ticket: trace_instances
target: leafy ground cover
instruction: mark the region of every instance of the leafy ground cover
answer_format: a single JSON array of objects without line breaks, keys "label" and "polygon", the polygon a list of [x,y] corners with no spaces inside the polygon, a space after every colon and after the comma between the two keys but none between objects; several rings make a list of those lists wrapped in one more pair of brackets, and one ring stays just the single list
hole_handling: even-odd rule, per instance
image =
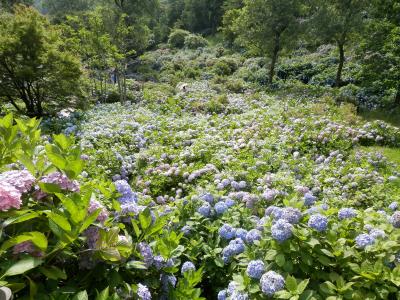
[{"label": "leafy ground cover", "polygon": [[[172,54],[148,53],[140,67],[144,74],[157,76],[158,83],[144,82],[142,90],[132,91],[132,102],[97,105],[85,112],[42,123],[42,134],[37,121],[14,120],[10,115],[0,120],[1,160],[1,213],[0,280],[22,299],[355,299],[398,299],[400,280],[399,241],[400,233],[398,148],[400,144],[400,129],[381,121],[366,122],[355,115],[351,105],[337,105],[329,88],[305,87],[301,84],[289,85],[286,93],[264,91],[239,74],[255,75],[248,65],[259,62],[230,57],[218,58],[218,49],[204,51],[184,51]],[[190,73],[187,64],[198,64]],[[51,135],[51,131],[63,131],[61,135]]]}]

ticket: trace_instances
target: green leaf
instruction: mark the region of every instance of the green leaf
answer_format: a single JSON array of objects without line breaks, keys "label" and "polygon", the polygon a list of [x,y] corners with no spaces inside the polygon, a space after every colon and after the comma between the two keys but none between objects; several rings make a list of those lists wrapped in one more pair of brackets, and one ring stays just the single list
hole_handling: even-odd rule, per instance
[{"label": "green leaf", "polygon": [[282,267],[285,263],[285,256],[283,254],[279,254],[275,257],[275,261],[278,266]]},{"label": "green leaf", "polygon": [[97,295],[96,300],[107,300],[109,296],[109,287],[105,288],[102,292]]},{"label": "green leaf", "polygon": [[47,183],[39,182],[39,186],[42,191],[49,194],[59,193],[63,192],[62,191],[59,185],[51,183]]},{"label": "green leaf", "polygon": [[83,291],[82,291],[76,294],[72,299],[73,300],[88,300],[88,295],[86,291],[87,290]]},{"label": "green leaf", "polygon": [[56,224],[62,229],[65,231],[70,232],[71,230],[71,226],[67,219],[63,216],[55,213],[53,212],[47,212],[47,214],[48,218],[54,222]]},{"label": "green leaf", "polygon": [[152,220],[151,213],[149,208],[146,208],[144,211],[139,214],[139,221],[141,226],[143,230],[146,230],[151,224]]},{"label": "green leaf", "polygon": [[299,295],[302,294],[308,285],[309,281],[309,279],[306,279],[302,281],[298,284],[297,291],[297,292]]},{"label": "green leaf", "polygon": [[1,277],[1,278],[11,276],[19,275],[37,267],[38,266],[43,263],[43,260],[35,257],[28,257],[19,261],[10,267]]},{"label": "green leaf", "polygon": [[289,274],[286,279],[286,286],[287,288],[292,294],[296,292],[297,290],[297,281],[293,276],[289,276]]},{"label": "green leaf", "polygon": [[291,294],[290,292],[282,290],[283,291],[279,291],[274,294],[274,297],[280,299],[290,299],[292,295]]},{"label": "green leaf", "polygon": [[72,144],[72,140],[64,135],[65,134],[59,134],[57,135],[53,135],[53,139],[56,144],[63,150],[68,150],[68,149]]},{"label": "green leaf", "polygon": [[325,283],[320,284],[320,288],[322,292],[328,295],[330,295],[335,294],[336,290],[336,286],[332,283],[328,281],[324,282]]},{"label": "green leaf", "polygon": [[2,226],[5,227],[10,225],[19,223],[35,218],[39,216],[40,215],[36,212],[32,211],[28,211],[27,213],[20,215],[16,217],[10,218],[3,222]]},{"label": "green leaf", "polygon": [[144,262],[140,261],[128,261],[130,262],[126,263],[125,267],[128,269],[147,269],[146,264]]},{"label": "green leaf", "polygon": [[40,267],[39,270],[42,274],[44,274],[47,278],[55,280],[62,279],[64,280],[68,278],[67,277],[66,273],[62,270],[55,266],[51,266],[47,267]]},{"label": "green leaf", "polygon": [[53,145],[49,144],[45,146],[47,156],[53,165],[62,170],[64,170],[68,162],[66,160],[63,156],[59,154],[57,148]]},{"label": "green leaf", "polygon": [[43,251],[47,250],[47,239],[43,233],[39,232],[27,232],[29,233],[24,233],[15,237],[12,238],[3,243],[3,244],[0,249],[3,251],[15,245],[26,241],[30,241]]}]

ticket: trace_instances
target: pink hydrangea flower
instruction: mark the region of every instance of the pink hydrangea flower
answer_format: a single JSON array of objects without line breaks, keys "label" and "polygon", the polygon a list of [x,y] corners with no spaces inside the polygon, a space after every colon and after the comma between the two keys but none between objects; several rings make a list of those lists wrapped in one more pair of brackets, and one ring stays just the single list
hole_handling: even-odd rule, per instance
[{"label": "pink hydrangea flower", "polygon": [[12,208],[14,208],[19,209],[22,203],[21,198],[22,195],[20,191],[16,188],[7,182],[5,181],[0,181],[0,211],[6,211]]},{"label": "pink hydrangea flower", "polygon": [[90,200],[89,208],[88,209],[88,213],[91,214],[95,211],[100,208],[101,210],[96,220],[103,223],[108,217],[108,212],[106,209],[99,201],[95,200]]},{"label": "pink hydrangea flower", "polygon": [[[63,190],[74,192],[79,192],[80,189],[79,184],[76,180],[71,180],[65,175],[59,172],[54,172],[50,174],[43,177],[39,182],[56,184]],[[41,199],[47,196],[47,194],[39,190],[36,194],[36,198],[40,200]]]},{"label": "pink hydrangea flower", "polygon": [[8,171],[1,174],[0,175],[0,182],[4,182],[4,181],[15,187],[20,193],[25,193],[29,191],[32,187],[32,186],[35,181],[35,179],[29,171],[25,170],[20,171],[18,170],[11,170],[13,171]]}]

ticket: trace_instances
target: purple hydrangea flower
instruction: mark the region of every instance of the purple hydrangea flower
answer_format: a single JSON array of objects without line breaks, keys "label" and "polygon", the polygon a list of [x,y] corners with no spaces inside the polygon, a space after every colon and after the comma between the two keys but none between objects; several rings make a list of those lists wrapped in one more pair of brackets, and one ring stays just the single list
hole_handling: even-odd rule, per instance
[{"label": "purple hydrangea flower", "polygon": [[367,246],[372,245],[375,243],[375,239],[370,235],[368,234],[361,234],[357,236],[355,240],[356,242],[357,247],[360,248],[364,249]]},{"label": "purple hydrangea flower", "polygon": [[215,210],[217,214],[222,214],[226,212],[228,208],[228,207],[225,202],[219,201],[221,202],[216,203],[214,207]]},{"label": "purple hydrangea flower", "polygon": [[237,228],[235,234],[236,238],[239,238],[243,240],[244,241],[246,240],[246,236],[248,232],[248,231],[242,228]]},{"label": "purple hydrangea flower", "polygon": [[219,230],[219,235],[223,238],[227,240],[229,240],[235,237],[235,232],[236,232],[235,228],[234,228],[228,224],[225,224],[221,226]]},{"label": "purple hydrangea flower", "polygon": [[220,300],[226,300],[227,298],[227,292],[225,289],[218,292],[218,294],[217,299]]},{"label": "purple hydrangea flower", "polygon": [[398,206],[398,202],[393,202],[389,205],[389,209],[394,210],[392,211],[397,210]]},{"label": "purple hydrangea flower", "polygon": [[260,231],[256,229],[253,229],[249,231],[246,236],[246,240],[249,244],[253,244],[255,240],[261,240],[261,233]]},{"label": "purple hydrangea flower", "polygon": [[320,232],[324,231],[327,229],[328,221],[327,217],[324,216],[320,214],[316,214],[311,216],[308,222],[308,226]]},{"label": "purple hydrangea flower", "polygon": [[194,271],[196,270],[195,266],[192,262],[189,261],[185,262],[182,266],[181,270],[181,274],[185,274],[183,273],[187,272],[191,270]]},{"label": "purple hydrangea flower", "polygon": [[252,260],[254,261],[250,261],[246,270],[247,275],[252,278],[256,279],[260,279],[263,273],[264,273],[265,267],[264,263],[260,260]]},{"label": "purple hydrangea flower", "polygon": [[118,200],[121,204],[125,204],[132,203],[132,202],[137,203],[137,197],[135,193],[132,190],[130,186],[126,180],[119,180],[114,182],[116,189],[121,196],[118,199]]},{"label": "purple hydrangea flower", "polygon": [[202,206],[199,207],[197,211],[200,214],[205,217],[208,217],[209,216],[211,211],[211,207],[209,203],[207,202],[203,202]]},{"label": "purple hydrangea flower", "polygon": [[153,254],[151,247],[145,242],[142,242],[138,244],[139,250],[140,253],[143,258],[143,260],[147,267],[151,266],[153,262],[154,257]]},{"label": "purple hydrangea flower", "polygon": [[263,274],[260,280],[261,289],[263,293],[269,296],[270,296],[274,295],[277,291],[279,291],[283,289],[285,285],[285,281],[283,277],[279,274],[273,271],[270,271],[264,274]]},{"label": "purple hydrangea flower", "polygon": [[357,211],[355,209],[351,208],[343,208],[339,210],[338,214],[338,218],[341,220],[353,218],[357,216]]},{"label": "purple hydrangea flower", "polygon": [[314,204],[317,199],[318,198],[314,196],[314,195],[310,193],[306,193],[304,196],[304,203],[306,206],[310,206]]},{"label": "purple hydrangea flower", "polygon": [[138,286],[137,294],[139,298],[139,299],[144,300],[151,300],[151,294],[147,286],[143,285],[139,283]]},{"label": "purple hydrangea flower", "polygon": [[400,228],[400,211],[395,211],[397,212],[394,212],[392,216],[390,218],[390,220],[389,218],[391,224],[396,228]]},{"label": "purple hydrangea flower", "polygon": [[292,236],[293,226],[285,220],[283,219],[279,219],[273,226],[272,224],[271,231],[272,237],[276,240],[280,242],[282,242],[288,239]]}]

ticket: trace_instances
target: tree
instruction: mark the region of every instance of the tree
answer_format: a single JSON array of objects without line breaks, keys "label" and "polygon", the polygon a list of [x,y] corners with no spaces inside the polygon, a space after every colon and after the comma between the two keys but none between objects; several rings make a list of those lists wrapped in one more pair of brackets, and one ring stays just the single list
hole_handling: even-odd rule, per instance
[{"label": "tree", "polygon": [[[24,6],[15,6],[15,14],[3,13],[0,17],[0,99],[13,105],[17,111],[32,116],[43,116],[45,108],[57,107],[70,105],[75,100],[73,96],[80,96],[80,81],[81,73],[79,61],[66,51],[61,50],[63,42],[57,29],[49,24],[48,20],[39,14],[35,9]],[[21,103],[25,106],[25,110],[21,107]]]},{"label": "tree", "polygon": [[3,10],[12,11],[14,6],[19,5],[17,4],[31,5],[33,4],[33,0],[0,0],[0,11]]},{"label": "tree", "polygon": [[273,82],[275,72],[275,68],[279,54],[283,47],[289,45],[289,41],[293,42],[297,37],[297,33],[300,26],[301,6],[298,0],[275,1],[273,0],[245,0],[243,8],[240,10],[238,18],[232,22],[232,31],[238,35],[239,44],[240,43],[247,47],[252,51],[258,54],[266,55],[270,58],[269,83]]},{"label": "tree", "polygon": [[361,45],[362,53],[362,78],[364,86],[374,89],[387,92],[393,91],[395,104],[400,106],[400,13],[400,2],[384,0],[375,0],[370,3],[369,16],[363,41]]},{"label": "tree", "polygon": [[314,27],[318,38],[325,42],[333,42],[337,45],[339,53],[339,61],[336,75],[335,86],[339,87],[342,83],[342,72],[345,61],[345,45],[349,42],[353,35],[361,32],[363,24],[363,18],[365,15],[365,0],[332,0],[328,1],[322,0],[317,2],[314,21],[315,21]]}]

